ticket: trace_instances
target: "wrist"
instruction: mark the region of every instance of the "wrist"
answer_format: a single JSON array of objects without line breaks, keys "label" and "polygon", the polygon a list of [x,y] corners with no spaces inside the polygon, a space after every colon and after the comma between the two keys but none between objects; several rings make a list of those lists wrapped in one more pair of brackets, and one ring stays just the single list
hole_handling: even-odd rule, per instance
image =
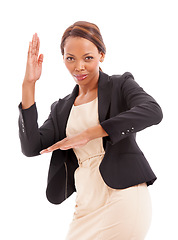
[{"label": "wrist", "polygon": [[31,81],[27,78],[25,77],[22,84],[22,87],[29,87],[27,88],[32,87],[34,88],[35,86],[36,81],[35,83],[35,81]]},{"label": "wrist", "polygon": [[24,80],[22,84],[22,108],[25,109],[26,109],[33,105],[35,101],[35,83],[31,83],[25,80]]},{"label": "wrist", "polygon": [[108,135],[105,131],[100,124],[99,125],[89,128],[85,131],[86,136],[89,140],[90,141],[97,138],[104,137],[108,136]]}]

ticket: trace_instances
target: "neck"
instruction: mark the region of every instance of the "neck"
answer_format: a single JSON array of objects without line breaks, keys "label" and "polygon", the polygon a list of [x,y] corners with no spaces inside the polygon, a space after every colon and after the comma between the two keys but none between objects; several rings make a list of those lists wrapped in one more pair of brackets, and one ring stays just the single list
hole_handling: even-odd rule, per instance
[{"label": "neck", "polygon": [[90,86],[80,86],[79,84],[79,95],[84,95],[82,96],[86,95],[91,94],[89,93],[97,91],[98,87],[98,83],[94,84],[96,85]]}]

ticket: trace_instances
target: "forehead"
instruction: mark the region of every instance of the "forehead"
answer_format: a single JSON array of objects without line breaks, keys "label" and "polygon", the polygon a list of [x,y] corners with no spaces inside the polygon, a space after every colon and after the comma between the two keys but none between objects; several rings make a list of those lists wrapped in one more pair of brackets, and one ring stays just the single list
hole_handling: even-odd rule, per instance
[{"label": "forehead", "polygon": [[84,38],[78,37],[68,37],[66,40],[64,48],[64,54],[69,53],[73,54],[74,55],[81,54],[81,55],[86,53],[87,52],[99,53],[98,52],[98,50],[96,46],[90,41]]}]

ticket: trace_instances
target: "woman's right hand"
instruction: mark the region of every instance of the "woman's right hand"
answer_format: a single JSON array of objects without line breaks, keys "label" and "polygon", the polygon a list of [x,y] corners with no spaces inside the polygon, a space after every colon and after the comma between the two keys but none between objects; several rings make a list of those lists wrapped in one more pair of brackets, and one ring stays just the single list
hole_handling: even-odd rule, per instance
[{"label": "woman's right hand", "polygon": [[22,86],[22,108],[25,109],[26,109],[33,105],[35,101],[35,85],[36,81],[40,78],[42,70],[43,54],[40,54],[39,56],[39,51],[40,43],[38,35],[35,33],[33,36],[32,40],[29,44],[28,56],[27,61],[25,77]]},{"label": "woman's right hand", "polygon": [[33,36],[32,40],[33,41],[29,43],[29,47],[27,60],[26,71],[25,75],[24,82],[29,83],[34,83],[40,78],[42,70],[43,54],[39,54],[40,41],[38,36],[36,32]]}]

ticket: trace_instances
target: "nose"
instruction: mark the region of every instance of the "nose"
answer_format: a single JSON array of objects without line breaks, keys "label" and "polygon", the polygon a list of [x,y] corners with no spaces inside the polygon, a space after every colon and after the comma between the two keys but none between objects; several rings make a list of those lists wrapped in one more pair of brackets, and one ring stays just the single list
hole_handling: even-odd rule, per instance
[{"label": "nose", "polygon": [[75,70],[78,71],[80,71],[85,70],[85,66],[83,61],[77,61],[75,66]]}]

